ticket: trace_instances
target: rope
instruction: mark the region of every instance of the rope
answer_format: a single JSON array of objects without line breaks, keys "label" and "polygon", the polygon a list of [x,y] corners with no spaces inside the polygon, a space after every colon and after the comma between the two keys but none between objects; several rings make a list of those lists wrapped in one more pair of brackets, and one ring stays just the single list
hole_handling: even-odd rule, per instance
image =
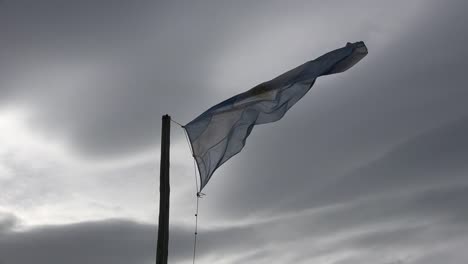
[{"label": "rope", "polygon": [[200,198],[204,198],[202,197],[206,195],[205,194],[200,192],[197,192],[196,208],[195,219],[195,224],[194,239],[193,256],[193,264],[195,264],[196,254],[197,239],[198,231],[198,218],[199,206],[199,202]]},{"label": "rope", "polygon": [[194,238],[193,255],[193,264],[195,264],[196,254],[197,237],[198,233],[198,220],[199,202],[199,198],[200,198],[198,193],[197,192],[196,205],[195,222]]},{"label": "rope", "polygon": [[171,118],[171,121],[183,128],[184,128],[184,126],[178,122],[174,120]]},{"label": "rope", "polygon": [[199,203],[200,198],[202,198],[205,194],[198,191],[199,189],[198,179],[197,174],[197,166],[195,158],[193,152],[192,146],[186,130],[184,126],[180,123],[176,121],[171,118],[171,121],[178,125],[183,129],[184,133],[187,143],[188,144],[193,157],[194,157],[193,161],[194,165],[194,171],[196,194],[196,201],[195,222],[194,235],[193,256],[193,264],[195,264],[196,254],[197,245],[198,225]]}]

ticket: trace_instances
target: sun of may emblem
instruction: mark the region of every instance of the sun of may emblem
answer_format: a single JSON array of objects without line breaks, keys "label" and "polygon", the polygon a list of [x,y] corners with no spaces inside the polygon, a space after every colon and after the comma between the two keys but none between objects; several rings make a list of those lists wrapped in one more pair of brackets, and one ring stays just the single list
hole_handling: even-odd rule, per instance
[{"label": "sun of may emblem", "polygon": [[269,92],[270,89],[269,88],[265,83],[261,83],[263,84],[260,84],[251,89],[249,92],[250,95],[253,96],[261,95],[261,94]]}]

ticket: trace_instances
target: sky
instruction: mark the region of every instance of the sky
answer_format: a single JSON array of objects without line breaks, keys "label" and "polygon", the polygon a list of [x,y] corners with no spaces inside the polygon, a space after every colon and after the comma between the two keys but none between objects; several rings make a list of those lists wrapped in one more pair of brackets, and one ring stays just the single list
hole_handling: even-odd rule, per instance
[{"label": "sky", "polygon": [[[159,200],[159,148],[161,116],[167,114],[184,125],[213,105],[349,42],[364,41],[369,49],[369,55],[347,72],[319,78],[313,88],[280,121],[255,127],[243,151],[218,169],[204,190],[205,195],[200,202],[197,263],[424,264],[456,264],[466,262],[468,238],[468,162],[468,119],[466,74],[468,54],[466,47],[468,2],[461,0],[438,1],[432,0],[281,1],[277,0],[244,1],[212,0],[188,1],[2,0],[0,6],[0,264],[123,263],[154,264]],[[171,129],[171,194],[169,263],[192,263],[193,236],[196,188],[193,161],[182,129],[174,123]]]}]

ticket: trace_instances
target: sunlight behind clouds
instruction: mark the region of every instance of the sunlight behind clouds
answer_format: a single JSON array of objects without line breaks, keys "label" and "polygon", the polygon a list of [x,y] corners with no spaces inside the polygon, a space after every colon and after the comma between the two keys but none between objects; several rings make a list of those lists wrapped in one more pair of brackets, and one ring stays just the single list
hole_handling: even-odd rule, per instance
[{"label": "sunlight behind clouds", "polygon": [[[161,115],[168,114],[181,124],[185,124],[213,105],[349,42],[363,40],[369,48],[369,55],[349,72],[320,79],[309,93],[279,122],[254,128],[242,153],[221,166],[203,192],[207,195],[200,201],[197,263],[229,263],[404,264],[465,263],[467,258],[468,148],[468,91],[466,83],[467,51],[465,44],[468,2],[461,0],[372,1],[368,0],[342,1],[277,0],[241,1],[94,1],[0,1],[0,191],[0,263],[76,264],[91,263],[109,264],[154,263],[158,207]],[[169,258],[171,263],[192,263],[196,197],[193,159],[181,128],[171,123],[171,185]]]},{"label": "sunlight behind clouds", "polygon": [[15,109],[0,110],[0,145],[2,146],[0,149],[0,155],[4,157],[8,156],[22,162],[27,162],[33,168],[43,168],[44,164],[44,160],[65,162],[70,162],[69,156],[61,143],[52,139],[45,139],[33,131],[27,124],[28,115],[27,111]]},{"label": "sunlight behind clouds", "polygon": [[[126,216],[131,219],[147,222],[154,221],[157,198],[157,184],[159,164],[159,147],[125,158],[106,160],[86,160],[70,151],[65,143],[49,138],[44,138],[41,133],[35,133],[30,123],[28,110],[14,108],[0,110],[0,182],[2,189],[0,196],[0,207],[5,211],[13,211],[22,221],[25,226],[74,223],[91,219],[95,220]],[[171,152],[174,190],[173,203],[177,205],[173,215],[186,215],[193,210],[194,184],[192,162],[189,148],[180,129],[174,125],[174,136]]]}]

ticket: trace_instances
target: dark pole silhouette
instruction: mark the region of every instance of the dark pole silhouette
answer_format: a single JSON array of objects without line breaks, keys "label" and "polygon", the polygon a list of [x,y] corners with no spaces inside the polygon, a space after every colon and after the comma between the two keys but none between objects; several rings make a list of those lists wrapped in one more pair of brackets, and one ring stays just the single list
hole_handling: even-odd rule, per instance
[{"label": "dark pole silhouette", "polygon": [[169,158],[170,136],[170,116],[166,114],[162,118],[161,148],[160,177],[160,196],[159,217],[158,232],[157,247],[156,264],[167,264],[168,254],[169,225],[169,199],[170,195],[169,172]]}]

